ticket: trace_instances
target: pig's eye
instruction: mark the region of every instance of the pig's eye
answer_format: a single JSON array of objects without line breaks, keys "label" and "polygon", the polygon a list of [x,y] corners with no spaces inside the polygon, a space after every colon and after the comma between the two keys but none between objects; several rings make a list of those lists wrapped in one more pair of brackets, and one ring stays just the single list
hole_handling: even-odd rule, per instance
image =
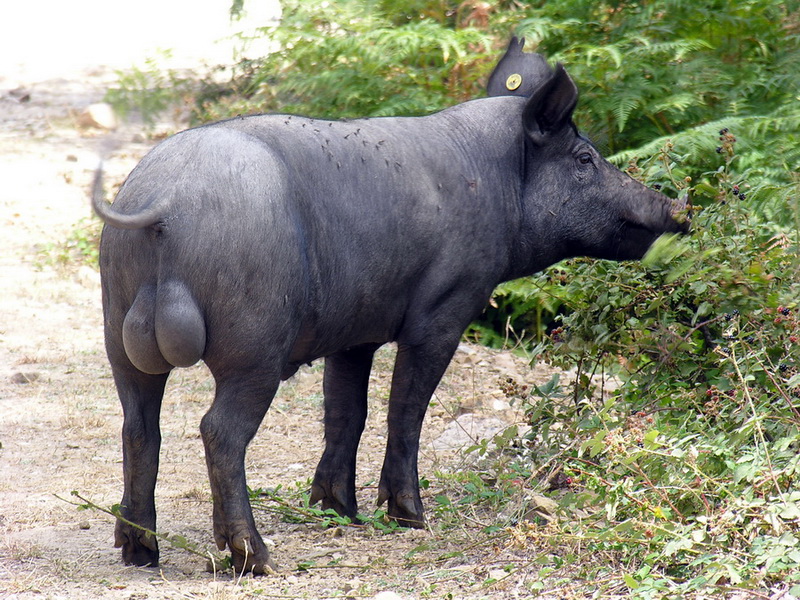
[{"label": "pig's eye", "polygon": [[577,157],[578,162],[583,165],[587,165],[591,163],[592,163],[592,157],[590,153],[586,152],[579,154]]}]

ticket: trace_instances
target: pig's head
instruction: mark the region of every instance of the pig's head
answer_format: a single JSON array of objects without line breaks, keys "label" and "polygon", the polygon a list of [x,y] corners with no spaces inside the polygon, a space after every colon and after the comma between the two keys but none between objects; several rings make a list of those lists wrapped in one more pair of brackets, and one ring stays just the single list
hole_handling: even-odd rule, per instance
[{"label": "pig's head", "polygon": [[[525,173],[523,194],[525,219],[528,231],[525,237],[533,252],[549,264],[568,257],[583,256],[617,260],[640,259],[660,235],[667,232],[685,232],[688,226],[674,215],[681,210],[680,204],[636,181],[604,159],[590,141],[580,134],[573,122],[572,115],[578,100],[578,89],[560,63],[537,86],[523,111],[525,147]],[[542,268],[540,264],[530,266]]]},{"label": "pig's head", "polygon": [[512,37],[506,52],[500,60],[489,77],[487,87],[487,96],[530,96],[539,84],[550,76],[552,71],[543,56],[535,53],[523,52],[525,42],[524,38]]}]

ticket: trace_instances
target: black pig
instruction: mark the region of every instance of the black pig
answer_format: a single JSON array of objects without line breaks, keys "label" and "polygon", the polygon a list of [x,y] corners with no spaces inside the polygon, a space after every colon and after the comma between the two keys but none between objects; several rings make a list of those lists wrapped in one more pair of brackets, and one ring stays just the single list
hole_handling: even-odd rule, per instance
[{"label": "black pig", "polygon": [[525,42],[524,38],[512,37],[507,48],[506,52],[495,67],[488,80],[487,89],[487,96],[500,96],[509,95],[529,97],[540,83],[549,77],[551,70],[545,58],[539,54],[522,52]]},{"label": "black pig", "polygon": [[[567,257],[582,255],[619,260],[640,259],[659,234],[686,229],[674,217],[670,199],[640,184],[605,161],[572,124],[579,91],[560,64],[541,76],[529,99],[509,96],[474,100],[426,117],[326,121],[279,115],[237,118],[181,132],[155,147],[130,174],[110,208],[102,199],[102,173],[98,169],[93,194],[94,208],[105,222],[100,251],[106,347],[123,410],[124,493],[120,513],[129,521],[154,530],[156,522],[154,496],[160,443],[159,412],[169,371],[204,360],[216,380],[215,400],[200,424],[213,496],[213,530],[219,548],[230,547],[235,568],[263,572],[273,563],[252,519],[245,480],[244,455],[282,379],[290,377],[300,365],[324,356],[325,449],[313,481],[312,498],[346,516],[356,517],[355,480],[356,451],[367,413],[367,387],[374,351],[383,344],[396,341],[398,347],[388,411],[388,442],[377,498],[402,525],[421,526],[424,516],[418,486],[417,457],[421,427],[428,403],[468,324],[480,313],[498,283],[534,273]],[[121,520],[115,534],[126,563],[155,565],[159,559],[156,540]]]}]

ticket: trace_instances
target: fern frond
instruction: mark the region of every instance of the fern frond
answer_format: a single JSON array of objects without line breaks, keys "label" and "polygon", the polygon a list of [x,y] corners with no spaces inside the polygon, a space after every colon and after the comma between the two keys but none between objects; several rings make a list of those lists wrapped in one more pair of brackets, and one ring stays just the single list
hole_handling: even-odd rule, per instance
[{"label": "fern frond", "polygon": [[598,59],[605,62],[607,59],[611,59],[616,68],[620,68],[623,63],[623,58],[624,50],[617,45],[611,44],[597,47],[585,47],[584,49],[587,64],[591,65],[594,60]]},{"label": "fern frond", "polygon": [[657,113],[668,110],[673,110],[682,111],[697,103],[698,99],[694,94],[687,92],[674,94],[662,99],[648,105],[648,112]]},{"label": "fern frond", "polygon": [[613,113],[616,119],[619,133],[623,131],[630,115],[636,108],[640,106],[641,100],[640,95],[627,95],[616,99],[616,105],[613,109]]}]

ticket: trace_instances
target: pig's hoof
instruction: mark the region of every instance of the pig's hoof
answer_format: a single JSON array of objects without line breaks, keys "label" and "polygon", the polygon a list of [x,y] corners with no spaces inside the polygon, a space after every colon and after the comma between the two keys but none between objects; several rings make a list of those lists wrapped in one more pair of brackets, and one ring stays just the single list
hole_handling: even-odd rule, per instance
[{"label": "pig's hoof", "polygon": [[355,500],[355,491],[352,492],[352,498],[344,491],[344,486],[333,484],[329,482],[324,484],[320,482],[318,478],[315,478],[311,490],[310,503],[313,505],[320,502],[323,510],[333,509],[339,515],[343,517],[347,517],[354,523],[359,523],[357,516],[357,504]]},{"label": "pig's hoof", "polygon": [[379,505],[388,500],[387,516],[403,527],[418,528],[425,528],[425,520],[421,500],[417,494],[409,493],[399,493],[394,495],[380,487],[378,502]]},{"label": "pig's hoof", "polygon": [[231,551],[231,558],[233,567],[236,573],[251,572],[255,575],[271,574],[277,572],[277,568],[266,547],[260,538],[252,541],[250,537],[239,535],[229,541],[228,545]]},{"label": "pig's hoof", "polygon": [[126,524],[118,523],[115,530],[115,546],[122,548],[122,557],[124,564],[131,565],[157,567],[159,562],[159,552],[156,538],[147,532],[141,530]]},{"label": "pig's hoof", "polygon": [[398,507],[393,508],[390,502],[388,512],[388,516],[395,521],[402,527],[420,529],[425,527],[425,521],[424,514],[420,513],[413,513],[406,511]]}]

